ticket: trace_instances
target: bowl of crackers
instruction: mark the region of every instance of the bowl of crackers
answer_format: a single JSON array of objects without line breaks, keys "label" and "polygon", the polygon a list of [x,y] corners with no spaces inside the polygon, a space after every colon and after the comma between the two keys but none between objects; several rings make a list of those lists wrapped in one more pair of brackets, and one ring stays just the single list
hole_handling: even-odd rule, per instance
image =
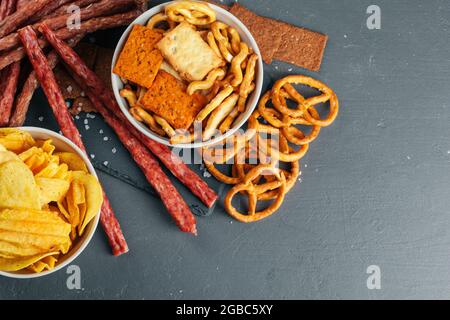
[{"label": "bowl of crackers", "polygon": [[67,266],[81,254],[90,242],[98,225],[103,197],[102,189],[94,169],[84,152],[69,140],[61,135],[49,130],[35,127],[23,127],[21,128],[0,128],[0,274],[7,277],[24,279],[40,277],[50,274]]},{"label": "bowl of crackers", "polygon": [[115,96],[122,111],[133,126],[146,136],[165,145],[182,148],[200,148],[214,145],[226,139],[243,127],[256,107],[262,90],[263,80],[263,66],[260,51],[254,38],[242,22],[228,11],[218,6],[203,1],[173,1],[156,6],[141,15],[126,29],[116,48],[112,64],[112,84]]}]

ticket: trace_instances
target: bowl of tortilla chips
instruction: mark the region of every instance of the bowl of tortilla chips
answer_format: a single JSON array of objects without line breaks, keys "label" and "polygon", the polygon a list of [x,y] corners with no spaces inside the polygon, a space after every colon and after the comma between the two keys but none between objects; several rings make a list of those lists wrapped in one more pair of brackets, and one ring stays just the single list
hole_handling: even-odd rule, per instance
[{"label": "bowl of tortilla chips", "polygon": [[77,258],[90,242],[98,224],[103,197],[102,189],[95,171],[87,156],[69,140],[61,135],[49,130],[33,127],[24,127],[20,128],[0,128],[0,275],[15,278],[34,278],[50,274],[65,267]]}]

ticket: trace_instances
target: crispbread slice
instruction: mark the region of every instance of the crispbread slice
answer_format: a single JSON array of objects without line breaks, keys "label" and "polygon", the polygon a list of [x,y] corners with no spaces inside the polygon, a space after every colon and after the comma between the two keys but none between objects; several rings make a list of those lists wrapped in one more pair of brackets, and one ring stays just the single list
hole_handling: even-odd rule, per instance
[{"label": "crispbread slice", "polygon": [[171,31],[167,33],[161,41],[157,44],[157,48],[161,51],[164,57],[185,80],[192,81],[198,81],[203,80],[210,71],[225,64],[223,59],[216,54],[194,29],[190,24],[183,22]]},{"label": "crispbread slice", "polygon": [[115,66],[113,72],[121,77],[141,86],[147,88],[151,87],[163,60],[161,53],[155,47],[156,43],[162,38],[161,34],[147,27],[139,25],[135,25],[132,30]]},{"label": "crispbread slice", "polygon": [[160,70],[152,86],[139,101],[139,104],[145,109],[150,111],[163,118],[176,129],[187,129],[190,127],[198,113],[206,104],[205,97],[196,93],[191,96],[187,94],[185,85],[170,74],[162,70]]}]

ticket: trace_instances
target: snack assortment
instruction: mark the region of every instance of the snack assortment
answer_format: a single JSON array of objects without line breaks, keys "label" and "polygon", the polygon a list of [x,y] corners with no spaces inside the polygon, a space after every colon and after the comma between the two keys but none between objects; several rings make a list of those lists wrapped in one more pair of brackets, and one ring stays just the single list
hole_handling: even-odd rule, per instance
[{"label": "snack assortment", "polygon": [[[299,75],[291,75],[277,81],[271,90],[262,97],[256,110],[249,119],[247,131],[243,134],[223,143],[203,149],[203,154],[205,165],[211,174],[220,181],[234,186],[225,197],[224,204],[226,211],[237,220],[244,222],[253,222],[268,217],[279,209],[287,192],[293,188],[297,181],[300,167],[299,160],[304,157],[309,148],[309,144],[316,139],[321,129],[332,124],[336,118],[339,110],[339,103],[336,94],[327,86],[323,83],[310,77]],[[233,198],[240,193],[248,197],[248,212],[244,213],[239,212],[232,204]],[[301,85],[310,87],[318,90],[320,94],[306,99],[293,85]],[[229,159],[233,160],[230,176],[222,172],[216,165],[228,163]],[[324,119],[320,117],[317,106],[324,103],[329,103],[328,112]],[[259,210],[257,206],[258,201],[273,201],[265,209]],[[306,133],[296,125],[310,126],[310,132]],[[289,103],[293,103],[297,106],[291,109]]]},{"label": "snack assortment", "polygon": [[[216,13],[208,4],[194,1],[178,1],[166,6],[165,11],[152,16],[146,26],[135,25],[132,30],[120,54],[113,71],[123,79],[125,86],[120,93],[128,102],[130,114],[138,121],[144,124],[157,135],[169,137],[171,144],[190,143],[196,140],[208,141],[218,132],[224,133],[230,129],[238,116],[246,110],[246,101],[255,88],[256,67],[258,58],[247,43],[243,42],[237,30],[216,19]],[[197,123],[202,124],[201,138],[194,128]]]},{"label": "snack assortment", "polygon": [[102,204],[103,198],[101,187],[97,179],[89,173],[84,161],[75,153],[57,151],[51,140],[35,140],[28,132],[11,128],[2,128],[0,132],[0,271],[16,271],[26,269],[30,272],[40,272],[53,269],[60,258],[69,252],[72,247],[84,233],[88,225],[98,213]]}]

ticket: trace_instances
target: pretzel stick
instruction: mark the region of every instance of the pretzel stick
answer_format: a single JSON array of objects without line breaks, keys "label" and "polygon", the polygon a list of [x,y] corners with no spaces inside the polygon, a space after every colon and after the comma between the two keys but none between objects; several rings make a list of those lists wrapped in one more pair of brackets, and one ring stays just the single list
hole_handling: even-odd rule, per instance
[{"label": "pretzel stick", "polygon": [[230,46],[228,40],[222,33],[222,31],[226,31],[227,29],[227,25],[221,22],[215,22],[211,24],[211,29],[215,39],[216,39],[218,43],[218,47],[220,51],[222,56],[227,62],[231,63],[233,56],[230,52],[228,48]]},{"label": "pretzel stick", "polygon": [[208,32],[207,35],[207,41],[212,50],[215,52],[218,57],[222,57],[221,51],[217,45],[216,40],[212,32]]},{"label": "pretzel stick", "polygon": [[211,89],[217,79],[222,80],[225,76],[225,72],[223,69],[219,68],[211,71],[208,75],[205,81],[195,81],[191,82],[187,88],[187,92],[189,95],[193,95],[196,91],[201,90],[206,90]]},{"label": "pretzel stick", "polygon": [[209,140],[214,134],[216,129],[223,120],[233,109],[235,107],[239,97],[239,96],[236,92],[228,97],[214,110],[209,118],[203,134],[203,141]]},{"label": "pretzel stick", "polygon": [[[134,10],[128,12],[105,17],[101,17],[90,19],[81,24],[80,29],[74,29],[70,30],[66,28],[62,28],[56,31],[57,36],[61,39],[65,40],[73,38],[77,35],[80,34],[90,33],[99,30],[108,29],[128,24],[134,20],[141,12],[138,10]],[[0,55],[0,70],[1,70],[12,63],[22,60],[26,55],[26,54],[23,48],[18,48]],[[39,39],[39,46],[42,48],[48,47],[48,43],[44,39]]]},{"label": "pretzel stick", "polygon": [[222,91],[218,93],[216,97],[210,101],[210,103],[204,107],[205,108],[201,110],[197,116],[195,121],[199,121],[200,122],[206,119],[208,115],[212,112],[229,96],[233,93],[233,88],[230,86],[226,86]]},{"label": "pretzel stick", "polygon": [[237,55],[240,51],[240,47],[241,39],[239,34],[236,29],[232,28],[233,27],[228,27],[228,33],[231,38],[231,48],[234,54]]},{"label": "pretzel stick", "polygon": [[233,59],[231,65],[231,70],[234,76],[232,80],[231,79],[231,84],[234,88],[235,87],[239,86],[242,82],[243,80],[243,76],[241,67],[242,63],[246,58],[247,57],[249,52],[248,47],[244,42],[240,42],[240,52]]}]

